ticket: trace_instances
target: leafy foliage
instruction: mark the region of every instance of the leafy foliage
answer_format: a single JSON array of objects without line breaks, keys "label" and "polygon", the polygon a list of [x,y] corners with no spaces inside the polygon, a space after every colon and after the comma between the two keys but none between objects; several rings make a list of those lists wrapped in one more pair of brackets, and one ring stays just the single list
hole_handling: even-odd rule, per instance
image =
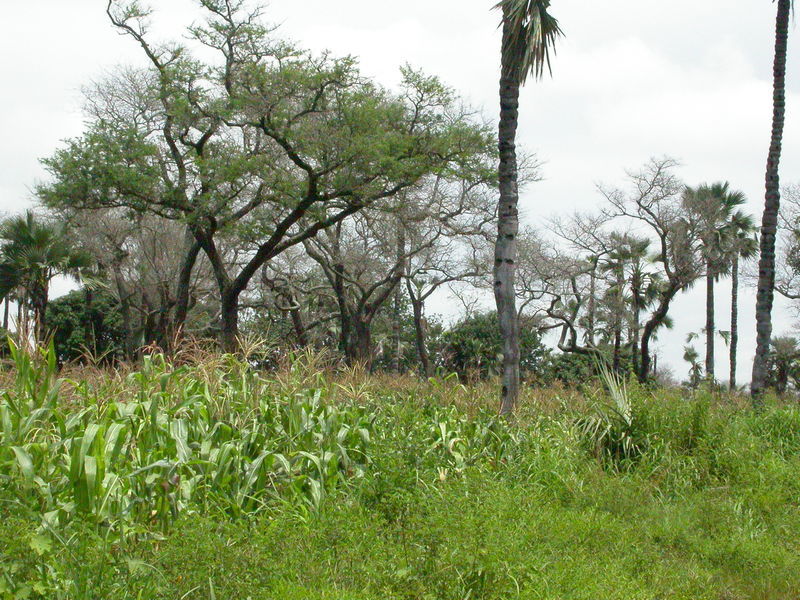
[{"label": "leafy foliage", "polygon": [[[652,393],[607,373],[595,409],[565,390],[539,390],[536,416],[522,411],[515,426],[485,407],[482,390],[447,380],[359,380],[344,372],[333,378],[320,371],[311,355],[299,355],[268,381],[231,356],[209,356],[194,365],[176,366],[152,355],[138,372],[108,372],[76,381],[56,379],[54,351],[32,357],[14,350],[15,365],[0,399],[0,598],[238,598],[398,599],[605,598],[655,597],[667,589],[675,599],[791,597],[798,584],[798,513],[791,500],[799,491],[800,409],[771,400],[760,414],[744,412],[707,394]],[[603,415],[600,450],[584,424]]]},{"label": "leafy foliage", "polygon": [[[458,323],[445,333],[444,338],[445,363],[448,368],[462,376],[477,376],[483,378],[497,374],[501,369],[502,358],[501,351],[501,341],[496,312],[487,312],[474,315]],[[528,327],[523,323],[520,336],[521,355],[520,366],[523,375],[534,376],[541,368],[549,352],[543,345],[539,334],[533,327]]]},{"label": "leafy foliage", "polygon": [[89,355],[104,362],[122,357],[126,336],[117,301],[107,294],[85,289],[74,291],[49,303],[47,321],[53,340],[55,352],[60,362],[82,359]]}]

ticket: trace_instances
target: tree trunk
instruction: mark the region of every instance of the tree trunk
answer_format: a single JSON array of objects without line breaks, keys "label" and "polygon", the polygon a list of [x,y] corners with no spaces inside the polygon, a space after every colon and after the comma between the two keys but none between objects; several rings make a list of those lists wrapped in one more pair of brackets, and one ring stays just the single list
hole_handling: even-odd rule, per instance
[{"label": "tree trunk", "polygon": [[707,379],[712,382],[715,380],[715,317],[714,294],[714,274],[710,260],[707,264],[706,283],[706,346],[705,369]]},{"label": "tree trunk", "polygon": [[640,310],[639,301],[635,295],[634,297],[632,332],[632,350],[631,355],[633,371],[637,374],[639,367],[639,354],[640,314]]},{"label": "tree trunk", "polygon": [[300,309],[293,309],[289,311],[298,344],[304,348],[308,347],[310,345],[302,315]]},{"label": "tree trunk", "polygon": [[200,243],[195,240],[190,231],[187,230],[187,252],[180,270],[178,280],[176,284],[175,299],[176,297],[175,310],[172,325],[173,334],[177,334],[182,330],[186,320],[189,308],[191,285],[191,278],[201,247]]},{"label": "tree trunk", "polygon": [[615,268],[616,272],[616,279],[617,293],[614,322],[614,339],[612,369],[615,373],[620,373],[621,361],[622,333],[623,323],[623,318],[625,310],[624,291],[624,265],[619,262],[619,266]]},{"label": "tree trunk", "polygon": [[[399,374],[401,370],[402,356],[402,326],[401,317],[402,295],[402,285],[397,284],[393,297],[393,346],[392,371]],[[396,265],[405,265],[405,237],[404,226],[401,220],[398,219],[397,227],[396,260]]]},{"label": "tree trunk", "polygon": [[736,390],[737,352],[738,348],[738,296],[739,274],[738,253],[734,253],[732,264],[731,312],[729,354],[730,367],[729,376],[729,388],[732,392]]},{"label": "tree trunk", "polygon": [[595,315],[596,311],[596,289],[597,271],[599,260],[599,256],[594,256],[592,259],[592,268],[590,274],[590,286],[588,304],[587,342],[590,347],[595,347],[595,325],[596,319]]},{"label": "tree trunk", "polygon": [[9,326],[9,319],[10,301],[8,295],[4,299],[3,325],[4,332],[8,332]]},{"label": "tree trunk", "polygon": [[130,300],[132,293],[128,292],[126,283],[119,269],[119,265],[115,264],[113,267],[114,280],[116,284],[121,316],[125,333],[125,347],[124,349],[126,360],[133,362],[136,358],[138,342],[134,328]]},{"label": "tree trunk", "polygon": [[[494,278],[494,291],[503,349],[503,370],[500,414],[509,415],[517,404],[519,392],[519,322],[516,308],[515,275],[517,252],[517,237],[519,228],[516,142],[519,102],[519,66],[504,64],[500,84],[499,165],[499,182],[498,233],[495,247]],[[510,26],[506,17],[503,34],[504,42],[511,38]]]},{"label": "tree trunk", "polygon": [[397,286],[393,299],[393,338],[392,371],[399,374],[401,370],[402,348],[402,333],[401,312],[402,290],[402,286]]},{"label": "tree trunk", "polygon": [[48,300],[49,295],[47,285],[38,286],[31,295],[34,313],[34,341],[37,343],[44,343],[46,336],[46,316]]},{"label": "tree trunk", "polygon": [[755,404],[759,405],[766,385],[767,375],[767,360],[772,329],[771,319],[774,294],[775,266],[775,245],[778,215],[780,206],[780,192],[779,169],[785,117],[785,79],[787,55],[789,22],[792,0],[778,0],[776,27],[773,79],[773,117],[771,139],[766,171],[766,186],[765,203],[762,221],[760,243],[759,275],[756,308],[756,352],[753,365],[751,388],[751,393]]},{"label": "tree trunk", "polygon": [[239,346],[238,333],[239,301],[239,293],[227,290],[221,294],[220,341],[224,352],[233,353],[237,351]]},{"label": "tree trunk", "polygon": [[662,325],[668,313],[669,307],[673,298],[681,288],[673,284],[663,292],[658,306],[649,319],[645,324],[642,334],[640,350],[640,362],[638,376],[638,380],[642,383],[646,382],[651,373],[651,358],[649,350],[649,342],[657,328]]},{"label": "tree trunk", "polygon": [[412,305],[414,326],[415,330],[415,341],[422,374],[427,378],[432,377],[432,372],[430,360],[427,348],[425,324],[423,320],[423,300],[414,296],[411,286],[411,281],[407,279],[407,286]]},{"label": "tree trunk", "polygon": [[371,337],[371,322],[357,316],[351,319],[350,335],[347,341],[346,352],[346,356],[348,363],[352,366],[359,365],[363,366],[367,370],[371,369],[373,356]]}]

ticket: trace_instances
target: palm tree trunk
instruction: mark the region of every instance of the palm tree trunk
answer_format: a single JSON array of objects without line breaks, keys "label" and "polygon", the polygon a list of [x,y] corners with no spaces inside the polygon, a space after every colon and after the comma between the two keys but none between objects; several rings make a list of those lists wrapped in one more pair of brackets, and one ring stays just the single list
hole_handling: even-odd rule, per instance
[{"label": "palm tree trunk", "polygon": [[620,363],[621,341],[622,334],[621,333],[621,327],[619,324],[615,324],[614,337],[613,353],[612,366],[612,370],[617,374],[620,370]]},{"label": "palm tree trunk", "polygon": [[715,378],[715,317],[714,294],[714,281],[715,277],[709,260],[707,265],[706,282],[706,351],[705,364],[706,376],[709,381],[713,382]]},{"label": "palm tree trunk", "polygon": [[738,296],[739,274],[738,253],[734,253],[732,261],[732,280],[731,303],[731,315],[730,334],[729,357],[730,364],[729,381],[729,389],[733,392],[736,388],[736,370],[738,338]]},{"label": "palm tree trunk", "polygon": [[631,356],[633,372],[638,374],[639,362],[639,344],[640,322],[640,306],[638,298],[634,296],[632,332],[632,345]]},{"label": "palm tree trunk", "polygon": [[590,274],[590,286],[588,304],[588,312],[587,337],[588,345],[593,348],[595,347],[595,337],[596,289],[597,269],[598,267],[599,257],[595,255],[592,259],[592,268]]},{"label": "palm tree trunk", "polygon": [[[498,234],[495,246],[494,279],[494,291],[503,349],[503,370],[500,414],[509,415],[515,408],[519,392],[519,322],[516,308],[515,279],[517,252],[517,237],[519,228],[516,135],[518,124],[519,94],[519,68],[504,64],[500,81],[499,168],[499,181]],[[503,39],[507,40],[511,34],[507,17],[504,26]]]},{"label": "palm tree trunk", "polygon": [[773,120],[770,146],[766,171],[766,186],[765,205],[762,220],[760,244],[759,276],[756,309],[756,352],[752,371],[751,393],[755,404],[759,406],[766,384],[767,373],[766,364],[772,330],[771,318],[774,294],[775,266],[775,244],[780,198],[779,168],[785,117],[785,79],[787,55],[789,22],[792,0],[778,0],[773,78]]}]

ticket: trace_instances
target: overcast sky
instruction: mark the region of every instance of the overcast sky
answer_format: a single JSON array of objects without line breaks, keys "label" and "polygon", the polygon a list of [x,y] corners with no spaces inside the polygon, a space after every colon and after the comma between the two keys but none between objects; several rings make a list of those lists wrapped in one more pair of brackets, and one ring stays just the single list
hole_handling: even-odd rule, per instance
[{"label": "overcast sky", "polygon": [[[522,97],[519,142],[544,162],[544,181],[527,190],[521,202],[526,222],[534,224],[549,216],[593,208],[599,200],[596,183],[622,183],[625,169],[634,169],[652,156],[670,155],[682,161],[681,176],[690,184],[724,179],[748,194],[752,212],[760,219],[771,112],[771,75],[775,5],[767,0],[699,0],[589,2],[585,0],[553,0],[552,13],[559,18],[566,37],[560,41],[552,79],[527,84]],[[20,211],[31,204],[30,185],[44,176],[37,159],[52,153],[62,139],[82,133],[80,87],[118,64],[142,61],[136,47],[109,27],[104,12],[105,0],[32,0],[6,3],[3,9],[4,34],[0,38],[0,80],[4,86],[0,99],[0,212]],[[371,0],[271,0],[266,19],[280,25],[279,33],[311,49],[358,56],[364,72],[391,86],[399,80],[398,67],[407,62],[439,76],[492,119],[497,114],[498,14],[490,10],[493,0],[406,0],[400,3]],[[658,344],[662,356],[683,377],[687,368],[681,359],[685,335],[704,326],[704,298],[701,285],[674,302],[675,331],[663,334]],[[800,154],[800,78],[793,76],[800,64],[800,44],[790,43],[787,114],[782,171],[783,182],[800,181],[796,169]],[[173,38],[197,15],[190,0],[156,0],[155,27],[162,39]],[[744,292],[741,299],[740,381],[749,379],[754,343],[754,293]],[[779,299],[775,323],[776,334],[794,331],[794,317]],[[727,329],[729,285],[722,283],[718,296],[718,327]],[[718,348],[717,374],[727,373],[726,350]]]}]

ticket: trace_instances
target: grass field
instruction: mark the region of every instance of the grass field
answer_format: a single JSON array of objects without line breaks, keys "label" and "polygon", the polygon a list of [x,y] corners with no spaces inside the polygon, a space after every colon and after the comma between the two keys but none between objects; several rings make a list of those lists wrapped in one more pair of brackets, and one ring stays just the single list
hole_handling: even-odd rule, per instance
[{"label": "grass field", "polygon": [[277,373],[259,374],[230,356],[182,359],[171,365],[159,356],[149,357],[138,371],[68,370],[57,375],[52,355],[31,358],[19,352],[0,378],[0,598],[263,599],[706,599],[800,598],[800,408],[774,399],[758,414],[736,397],[588,383],[583,390],[526,390],[522,409],[513,424],[496,418],[493,385],[462,386],[450,379],[422,382],[410,377],[371,376],[328,369],[316,356],[299,355]]}]

